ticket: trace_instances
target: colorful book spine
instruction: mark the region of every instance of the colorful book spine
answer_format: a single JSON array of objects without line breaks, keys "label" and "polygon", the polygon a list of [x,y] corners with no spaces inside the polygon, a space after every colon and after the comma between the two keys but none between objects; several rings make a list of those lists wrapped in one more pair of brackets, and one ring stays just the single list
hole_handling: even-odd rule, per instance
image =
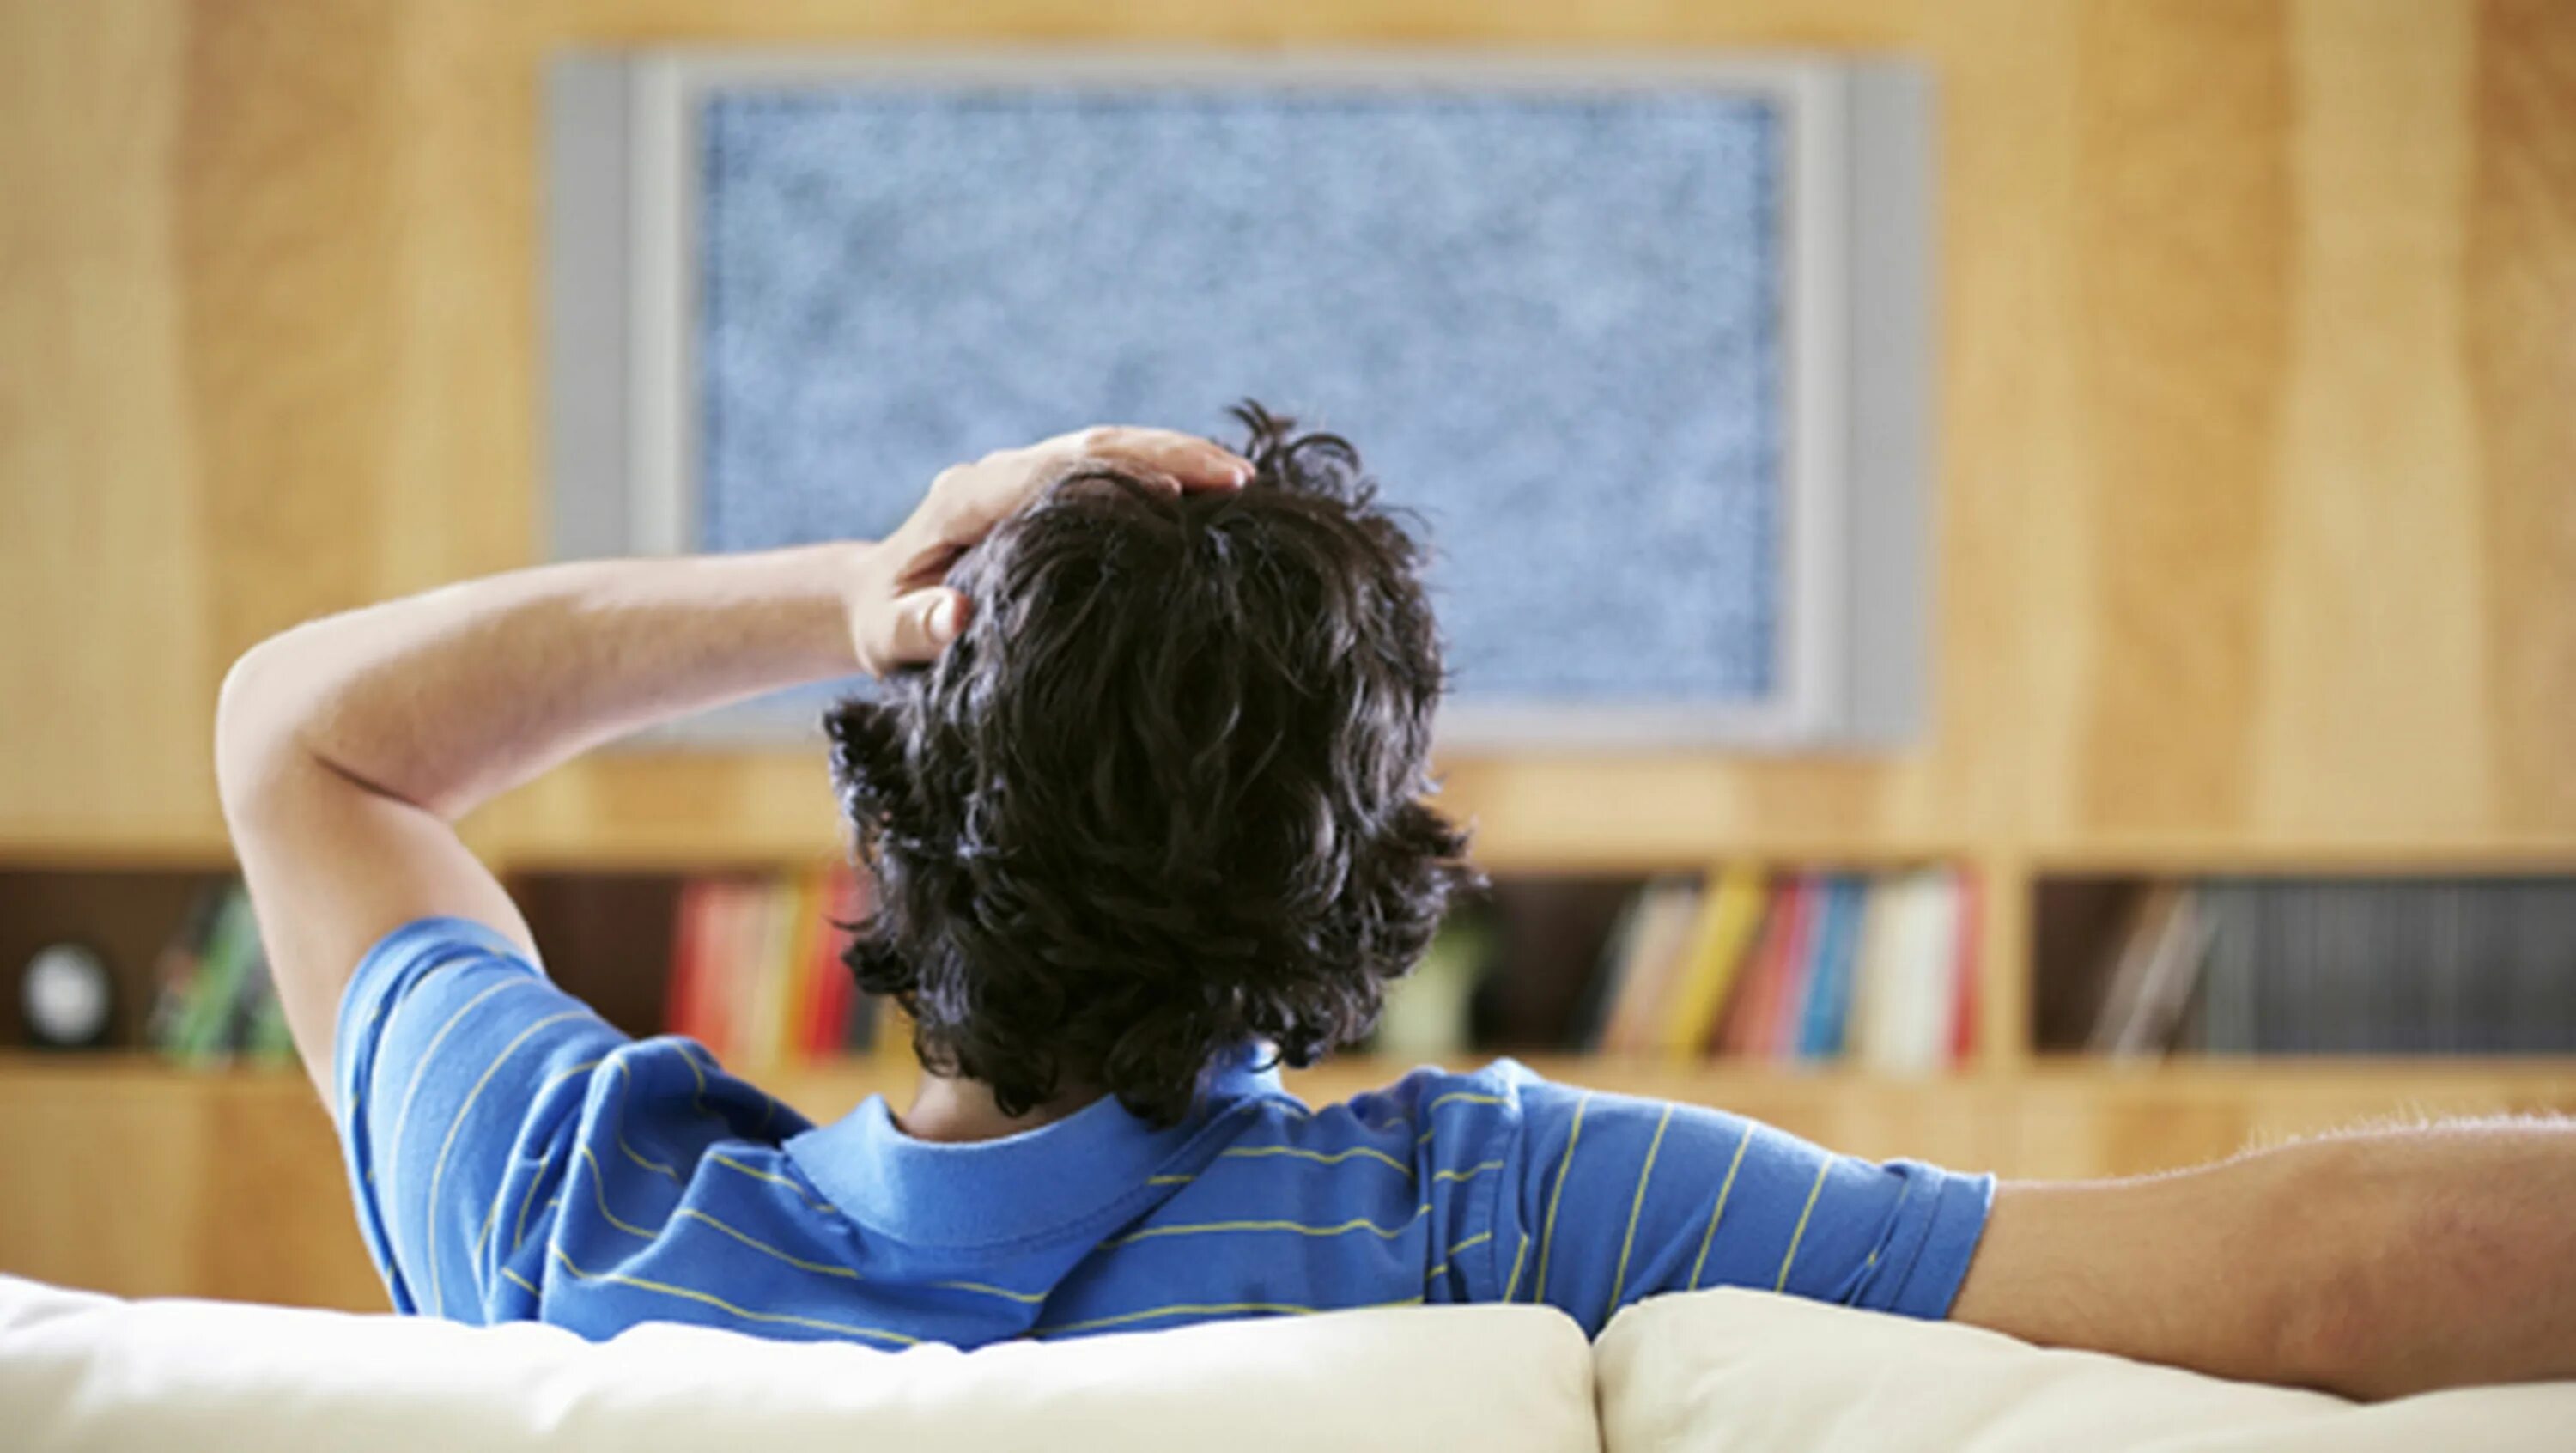
[{"label": "colorful book spine", "polygon": [[1794,1043],[1794,1057],[1801,1059],[1827,1059],[1840,1055],[1851,1001],[1852,979],[1867,886],[1857,879],[1837,878],[1829,883],[1806,977],[1807,983]]},{"label": "colorful book spine", "polygon": [[1750,966],[1748,984],[1720,1037],[1724,1053],[1738,1058],[1756,1058],[1774,1054],[1781,1017],[1795,1001],[1797,971],[1803,962],[1814,910],[1816,889],[1813,879],[1801,877],[1788,880],[1775,892],[1770,919]]},{"label": "colorful book spine", "polygon": [[769,876],[710,876],[683,880],[676,893],[664,1009],[666,1031],[698,1040],[720,1060],[751,1071],[867,1050],[880,1044],[880,1007],[858,991],[842,958],[851,927],[867,919],[873,903],[867,876],[845,866]]},{"label": "colorful book spine", "polygon": [[1953,879],[1957,920],[1952,969],[1954,990],[1949,1030],[1949,1060],[1953,1065],[1971,1062],[1978,1045],[1984,923],[1981,884],[1975,876],[1962,874]]},{"label": "colorful book spine", "polygon": [[1689,1059],[1702,1053],[1716,1031],[1726,1004],[1741,977],[1765,915],[1769,885],[1759,869],[1737,866],[1722,871],[1715,889],[1706,895],[1691,937],[1688,953],[1673,996],[1673,1006],[1663,1019],[1659,1046],[1669,1059]]}]

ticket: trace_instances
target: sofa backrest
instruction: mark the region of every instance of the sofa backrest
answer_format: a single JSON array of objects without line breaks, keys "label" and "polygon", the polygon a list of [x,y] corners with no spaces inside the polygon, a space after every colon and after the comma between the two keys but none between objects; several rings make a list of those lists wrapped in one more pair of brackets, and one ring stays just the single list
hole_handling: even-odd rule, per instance
[{"label": "sofa backrest", "polygon": [[1732,1290],[1656,1298],[1623,1310],[1593,1347],[1562,1314],[1533,1307],[1407,1308],[1237,1322],[1056,1343],[882,1352],[846,1343],[783,1343],[701,1328],[652,1324],[597,1345],[540,1325],[474,1329],[440,1321],[189,1301],[126,1302],[0,1276],[0,1446],[15,1450],[425,1449],[800,1452],[804,1450],[1315,1450],[1326,1453],[1459,1448],[1491,1453],[1705,1453],[1734,1450],[2055,1452],[2067,1448],[2206,1453],[2564,1448],[2576,1423],[2576,1384],[2456,1391],[2364,1407],[2315,1393],[2237,1384],[2092,1354],[2037,1349],[1992,1333]]},{"label": "sofa backrest", "polygon": [[888,1353],[845,1343],[785,1343],[681,1325],[645,1325],[599,1345],[542,1325],[476,1329],[432,1319],[368,1316],[198,1301],[125,1301],[0,1276],[0,1444],[16,1450],[151,1449],[567,1450],[797,1453],[864,1448],[919,1453],[1212,1448],[1334,1453],[1460,1447],[1511,1453],[1595,1453],[1590,1353],[1579,1327],[1553,1310],[1526,1307],[1396,1308],[960,1351],[936,1346]]},{"label": "sofa backrest", "polygon": [[1651,1299],[1622,1310],[1594,1347],[1603,1442],[1609,1453],[1708,1453],[1795,1448],[1810,1453],[2059,1453],[2072,1449],[2151,1453],[2405,1453],[2576,1448],[2576,1383],[2459,1390],[2364,1406],[2315,1392],[2236,1383],[2099,1354],[2041,1349],[1971,1326],[1913,1321],[1756,1292],[1729,1290]]}]

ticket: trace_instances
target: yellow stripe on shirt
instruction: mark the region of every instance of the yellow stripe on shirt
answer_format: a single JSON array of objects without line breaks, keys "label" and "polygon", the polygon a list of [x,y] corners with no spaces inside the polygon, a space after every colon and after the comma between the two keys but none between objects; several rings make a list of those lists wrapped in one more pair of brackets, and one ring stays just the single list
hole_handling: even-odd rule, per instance
[{"label": "yellow stripe on shirt", "polygon": [[1330,1165],[1339,1164],[1355,1157],[1371,1158],[1410,1177],[1413,1173],[1412,1166],[1372,1147],[1360,1146],[1333,1152],[1324,1152],[1289,1146],[1260,1146],[1256,1147],[1233,1147],[1220,1152],[1220,1158],[1253,1158],[1277,1156],[1288,1156]]},{"label": "yellow stripe on shirt", "polygon": [[743,1244],[790,1265],[815,1273],[856,1280],[863,1279],[858,1271],[844,1265],[812,1261],[795,1256],[745,1233],[711,1215],[693,1208],[681,1208],[675,1216],[701,1222]]},{"label": "yellow stripe on shirt", "polygon": [[1608,1307],[1604,1314],[1605,1318],[1618,1307],[1622,1296],[1637,1226],[1658,1151],[1675,1107],[1668,1102],[1664,1107],[1642,1165],[1632,1200],[1631,1214],[1627,1226]]},{"label": "yellow stripe on shirt", "polygon": [[1364,1218],[1321,1226],[1283,1220],[1242,1220],[1176,1224],[1149,1227],[1101,1243],[1104,1248],[1119,1246],[1157,1237],[1234,1232],[1286,1232],[1312,1237],[1333,1237],[1364,1229],[1390,1241],[1405,1234],[1430,1210],[1426,1203],[1405,1223],[1392,1227],[1383,1226]]},{"label": "yellow stripe on shirt", "polygon": [[590,1168],[593,1179],[595,1204],[604,1220],[617,1229],[647,1240],[657,1239],[661,1233],[658,1228],[646,1228],[626,1222],[613,1213],[606,1202],[604,1188],[604,1173],[594,1153],[587,1144],[577,1146],[577,1154]]},{"label": "yellow stripe on shirt", "polygon": [[443,1315],[443,1289],[436,1229],[439,1205],[438,1193],[446,1164],[466,1117],[503,1064],[530,1038],[546,1026],[574,1019],[596,1017],[584,1008],[549,1015],[527,1025],[493,1059],[459,1107],[435,1161],[427,1198],[423,1243],[428,1251],[432,1276],[433,1315]]},{"label": "yellow stripe on shirt", "polygon": [[1799,1248],[1833,1161],[1827,1158],[1820,1163],[1817,1175],[1783,1258],[1773,1291],[1784,1291]]},{"label": "yellow stripe on shirt", "polygon": [[622,1127],[625,1105],[624,1097],[632,1094],[632,1071],[623,1059],[614,1064],[620,1075],[621,1096],[614,1133],[614,1140],[620,1151],[641,1168],[656,1172],[678,1184],[685,1183],[674,1167],[648,1159],[633,1149],[624,1136]]},{"label": "yellow stripe on shirt", "polygon": [[[397,1114],[384,1159],[389,1166],[400,1164],[400,1151],[406,1135],[409,1115],[437,1049],[468,1013],[495,995],[510,988],[529,986],[542,982],[515,975],[478,992],[450,1015],[420,1052],[414,1067],[414,1072],[398,1105]],[[393,1184],[389,1177],[385,1196],[393,1195]]]},{"label": "yellow stripe on shirt", "polygon": [[751,1177],[786,1187],[798,1193],[810,1209],[840,1214],[837,1207],[827,1201],[819,1200],[807,1195],[805,1186],[798,1181],[745,1164],[719,1152],[709,1151],[706,1158],[710,1161]]},{"label": "yellow stripe on shirt", "polygon": [[[564,1081],[594,1069],[606,1061],[601,1057],[570,1067],[551,1076],[540,1084],[530,1097],[532,1103],[542,1099],[545,1093]],[[501,1185],[496,1185],[494,1198],[484,1223],[476,1238],[476,1253],[479,1257],[490,1241],[497,1222],[497,1214],[504,1200],[505,1177]],[[514,1242],[513,1250],[524,1238],[524,1222],[527,1205],[532,1200],[535,1187],[543,1178],[543,1172],[551,1162],[543,1160],[531,1176],[528,1195],[524,1196],[519,1224],[519,1236]]]},{"label": "yellow stripe on shirt", "polygon": [[[699,1222],[748,1247],[801,1270],[854,1281],[867,1280],[861,1272],[847,1265],[815,1261],[799,1257],[749,1234],[711,1214],[691,1207],[675,1210],[673,1218]],[[1043,1303],[1047,1293],[1023,1293],[981,1282],[948,1280],[925,1283],[929,1286],[993,1296],[1025,1304]],[[617,1229],[648,1239],[659,1239],[659,1234],[627,1223],[608,1212],[603,1196],[599,1203],[603,1216]],[[599,1175],[598,1161],[586,1145],[580,1153],[590,1159],[596,1186]]]},{"label": "yellow stripe on shirt", "polygon": [[1044,1303],[1049,1292],[1023,1293],[981,1282],[954,1280],[927,1282],[933,1288],[960,1290],[999,1297],[1026,1305]]},{"label": "yellow stripe on shirt", "polygon": [[1570,1171],[1591,1094],[1587,1092],[1579,1099],[1571,1124],[1568,1141],[1551,1195],[1549,1207],[1542,1230],[1534,1301],[1544,1301],[1545,1297],[1553,1232],[1566,1178]]},{"label": "yellow stripe on shirt", "polygon": [[[1459,1103],[1498,1105],[1507,1103],[1506,1097],[1470,1092],[1454,1092],[1436,1097],[1425,1106],[1422,1113],[1427,1117],[1444,1105]],[[1436,1134],[1437,1126],[1425,1128],[1417,1138],[1417,1145],[1428,1143]]]},{"label": "yellow stripe on shirt", "polygon": [[1699,1288],[1714,1234],[1727,1203],[1756,1127],[1752,1122],[1747,1122],[1729,1166],[1703,1237],[1695,1263],[1690,1284],[1693,1289]]},{"label": "yellow stripe on shirt", "polygon": [[860,1325],[788,1314],[753,1311],[702,1291],[615,1272],[592,1272],[577,1266],[559,1246],[549,1248],[557,1261],[572,1275],[581,1280],[626,1286],[700,1303],[745,1320],[767,1324],[792,1325],[876,1339],[903,1346],[916,1345],[921,1339],[904,1334]]}]

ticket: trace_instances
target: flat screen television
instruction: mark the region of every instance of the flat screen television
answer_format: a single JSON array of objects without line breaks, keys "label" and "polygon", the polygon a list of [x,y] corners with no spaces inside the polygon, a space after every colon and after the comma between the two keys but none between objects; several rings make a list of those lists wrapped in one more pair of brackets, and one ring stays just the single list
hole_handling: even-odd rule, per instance
[{"label": "flat screen television", "polygon": [[[1930,85],[1918,66],[1815,57],[1535,59],[1453,54],[741,52],[684,49],[559,56],[549,74],[550,551],[558,555],[743,549],[888,530],[944,465],[1092,422],[1141,422],[1224,435],[1226,406],[1246,396],[1355,441],[1385,497],[1420,520],[1455,683],[1439,724],[1443,749],[1667,745],[1817,747],[1899,744],[1919,729],[1927,696],[1931,207]],[[808,691],[679,727],[696,740],[733,741],[809,729],[823,694]]]}]

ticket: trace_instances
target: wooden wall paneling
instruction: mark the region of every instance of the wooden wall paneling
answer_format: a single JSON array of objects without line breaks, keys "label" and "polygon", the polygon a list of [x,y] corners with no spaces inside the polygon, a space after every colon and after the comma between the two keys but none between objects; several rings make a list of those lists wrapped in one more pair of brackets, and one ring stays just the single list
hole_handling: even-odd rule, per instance
[{"label": "wooden wall paneling", "polygon": [[[535,270],[537,77],[554,47],[653,40],[1140,40],[1879,47],[1926,56],[1942,81],[1941,425],[1937,726],[1922,748],[1876,760],[1576,756],[1452,762],[1453,789],[1500,856],[1604,865],[1705,857],[1749,842],[2088,842],[2162,834],[2220,843],[2353,835],[2473,843],[2498,832],[2576,837],[2576,751],[2556,728],[2576,687],[2569,427],[2567,154],[2569,11],[2550,4],[2044,3],[1557,7],[1057,7],[598,5],[6,6],[14,117],[0,152],[12,196],[0,341],[6,352],[0,589],[25,629],[0,639],[10,752],[0,756],[0,840],[219,847],[204,746],[214,685],[234,651],[291,619],[528,558],[538,519]],[[829,850],[830,822],[793,768],[752,756],[691,767],[585,764],[495,810],[480,833],[551,856],[681,849],[694,839],[765,852]]]},{"label": "wooden wall paneling", "polygon": [[1977,975],[1972,1067],[1990,1075],[2012,1075],[2026,1067],[2036,1046],[2034,1005],[2039,993],[2034,943],[2035,889],[2028,860],[2013,855],[1991,854],[1974,859],[1967,867],[1974,885],[1975,955],[1961,969]]},{"label": "wooden wall paneling", "polygon": [[195,1253],[195,1281],[204,1295],[369,1311],[389,1311],[390,1299],[364,1248],[350,1198],[347,1174],[331,1120],[302,1075],[280,1071],[236,1078],[219,1086],[176,1087],[169,1099],[195,1098],[207,1146],[191,1212],[172,1212],[172,1234],[184,1237]]},{"label": "wooden wall paneling", "polygon": [[2492,811],[2498,828],[2566,834],[2576,822],[2576,535],[2576,11],[2554,0],[2492,0],[2477,7],[2466,110],[2471,132],[2461,327],[2474,444],[2462,484],[2485,552],[2476,603],[2484,624],[2484,725],[2494,757]]},{"label": "wooden wall paneling", "polygon": [[133,1295],[199,1287],[202,1268],[194,1218],[204,1208],[197,1192],[216,1147],[208,1131],[205,1100],[171,1096],[162,1084],[89,1075],[9,1074],[0,1108],[0,1162],[11,1167],[5,1193],[0,1193],[0,1271],[61,1283]]},{"label": "wooden wall paneling", "polygon": [[171,171],[191,415],[197,421],[211,646],[219,662],[297,621],[375,596],[396,374],[392,284],[402,236],[387,188],[406,138],[394,77],[395,6],[379,4],[195,7],[187,11],[180,88],[184,111]]},{"label": "wooden wall paneling", "polygon": [[2292,12],[2291,79],[2299,110],[2290,136],[2289,347],[2267,521],[2248,820],[2305,836],[2440,832],[2493,821],[2479,579],[2486,562],[2475,498],[2470,414],[2459,349],[2471,12],[2459,7],[2367,1],[2301,5]]},{"label": "wooden wall paneling", "polygon": [[[2036,861],[2200,865],[2576,851],[2576,179],[2576,8],[2548,0],[1985,0],[1935,7],[1874,0],[1538,5],[1008,0],[965,8],[823,0],[749,8],[706,0],[72,5],[0,1],[0,501],[0,848],[17,858],[221,860],[207,745],[215,687],[234,652],[294,619],[529,558],[542,509],[536,381],[537,83],[555,47],[701,39],[1863,47],[1925,56],[1942,84],[1938,674],[1932,737],[1881,760],[1565,756],[1445,763],[1494,856],[1526,866],[1697,864],[1732,850],[1999,863],[1997,911]],[[316,1117],[228,1171],[203,1156],[286,1104],[98,1082],[0,1103],[0,1155],[41,1169],[0,1194],[0,1266],[135,1291],[282,1284],[297,1297],[374,1297]],[[2147,1169],[2433,1094],[2420,1079],[2283,1089],[2274,1080],[2060,1086],[2049,1069],[1992,1083],[1890,1091],[1846,1079],[1677,1082],[1828,1142],[2045,1174]],[[486,850],[559,864],[805,861],[836,850],[819,756],[638,753],[589,762],[513,794],[469,826]],[[320,1272],[172,1232],[208,1217],[311,1240]],[[1986,1026],[2018,1023],[2019,925],[1993,923]],[[2441,1105],[2576,1104],[2514,1076]],[[1671,1089],[1661,1072],[1553,1065],[1565,1078]],[[259,1190],[285,1184],[341,1221],[298,1221]]]},{"label": "wooden wall paneling", "polygon": [[209,822],[213,783],[204,745],[216,678],[207,668],[206,551],[194,481],[197,442],[182,321],[186,306],[173,177],[186,95],[177,80],[185,38],[175,5],[69,6],[12,3],[0,11],[0,257],[0,653],[0,835],[52,840],[100,831],[160,842]]},{"label": "wooden wall paneling", "polygon": [[2288,336],[2291,62],[2284,4],[2155,1],[2088,5],[2071,63],[2080,77],[2077,330],[2059,341],[2077,378],[2085,458],[2040,507],[2072,514],[2060,540],[2083,553],[2072,596],[2026,603],[2085,640],[2079,717],[2052,725],[2077,734],[2076,776],[2031,789],[2042,820],[2109,829],[2226,829],[2242,824],[2253,788],[2253,708],[2261,688],[2257,604],[2273,538],[2269,484],[2276,460]]},{"label": "wooden wall paneling", "polygon": [[387,1297],[361,1245],[329,1123],[304,1078],[287,1072],[213,1079],[166,1070],[133,1073],[134,1060],[124,1057],[102,1064],[60,1060],[36,1069],[0,1065],[0,1155],[13,1169],[0,1203],[0,1271],[126,1295],[226,1296],[362,1310],[385,1310]]}]

